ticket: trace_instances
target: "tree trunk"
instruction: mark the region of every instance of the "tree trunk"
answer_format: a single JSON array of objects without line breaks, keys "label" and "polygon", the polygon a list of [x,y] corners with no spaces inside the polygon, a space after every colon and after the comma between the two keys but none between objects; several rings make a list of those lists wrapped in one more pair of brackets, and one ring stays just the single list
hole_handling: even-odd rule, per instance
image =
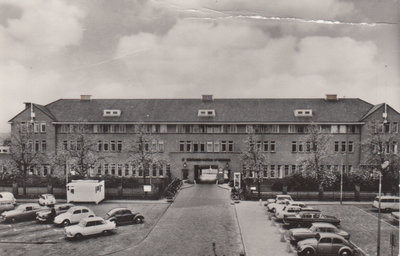
[{"label": "tree trunk", "polygon": [[26,196],[26,171],[24,171],[23,178],[23,195]]},{"label": "tree trunk", "polygon": [[356,201],[360,201],[360,186],[358,183],[356,186],[355,184],[355,189],[354,191],[355,195],[355,199]]},{"label": "tree trunk", "polygon": [[319,185],[318,197],[321,202],[323,200],[324,192],[324,188],[322,184]]}]

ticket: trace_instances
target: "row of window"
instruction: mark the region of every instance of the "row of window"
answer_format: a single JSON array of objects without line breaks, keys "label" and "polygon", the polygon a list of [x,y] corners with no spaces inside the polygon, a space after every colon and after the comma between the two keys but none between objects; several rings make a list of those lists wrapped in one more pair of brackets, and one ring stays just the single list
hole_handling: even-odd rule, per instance
[{"label": "row of window", "polygon": [[[107,152],[121,152],[123,149],[123,145],[122,141],[114,141],[116,140],[109,141],[105,141],[99,140],[97,143],[97,149],[98,151]],[[155,152],[164,152],[164,141],[160,140],[155,140],[153,141],[144,143],[144,150],[145,152],[149,152],[151,150]],[[80,141],[70,141],[64,140],[63,143],[63,148],[66,150],[80,150],[82,146],[80,145],[82,145]]]},{"label": "row of window", "polygon": [[197,142],[187,141],[180,141],[179,144],[179,151],[182,152],[233,152],[234,150],[234,145],[233,141],[213,141],[201,142],[195,141]]},{"label": "row of window", "polygon": [[387,154],[391,153],[393,154],[397,154],[398,152],[398,145],[396,141],[392,141],[394,142],[387,143],[383,143],[380,145],[374,145],[373,152],[376,153],[382,152]]},{"label": "row of window", "polygon": [[29,140],[27,143],[22,145],[22,150],[25,151],[27,150],[29,152],[46,152],[47,150],[47,144],[46,140],[34,140],[36,141]]},{"label": "row of window", "polygon": [[151,168],[144,171],[143,170],[142,168],[135,167],[134,165],[130,164],[124,164],[104,163],[106,164],[99,165],[97,168],[97,175],[105,175],[120,176],[143,177],[143,175],[147,176],[156,177],[163,177],[168,173],[170,173],[170,165],[157,166],[155,165],[151,166]]},{"label": "row of window", "polygon": [[[251,132],[260,133],[308,133],[308,124],[279,125],[276,124],[272,125],[243,125],[229,124],[219,125],[197,124],[180,124],[176,125],[158,124],[146,124],[141,126],[144,132],[153,133],[239,133],[247,133]],[[102,133],[121,133],[134,132],[138,127],[137,125],[117,124],[96,124],[92,125],[85,125],[84,132]],[[360,133],[360,125],[317,125],[318,129],[321,133],[357,134]],[[77,132],[80,126],[73,124],[62,124],[59,128],[59,133],[73,133]],[[386,131],[386,127],[394,132],[398,132],[398,126],[395,122],[390,124],[388,123],[381,127]]]},{"label": "row of window", "polygon": [[21,122],[19,128],[21,133],[22,132],[26,132],[28,131],[36,133],[46,133],[46,122],[32,122],[34,123],[28,122]]},{"label": "row of window", "polygon": [[[244,164],[242,168],[243,169],[244,177],[257,178],[258,172],[261,178],[281,178],[292,175],[297,172],[302,172],[304,167],[301,165],[263,165],[259,172],[253,171],[249,171]],[[348,173],[353,171],[353,165],[341,165],[343,166],[335,165],[322,165],[318,167],[322,170],[324,169],[326,170],[339,171],[341,170],[344,174],[348,174]]]},{"label": "row of window", "polygon": [[354,152],[353,141],[347,141],[349,142],[343,141],[335,141],[334,144],[334,151],[337,152]]},{"label": "row of window", "polygon": [[384,123],[374,123],[374,132],[377,133],[397,133],[399,132],[398,123],[396,122],[388,122]]}]

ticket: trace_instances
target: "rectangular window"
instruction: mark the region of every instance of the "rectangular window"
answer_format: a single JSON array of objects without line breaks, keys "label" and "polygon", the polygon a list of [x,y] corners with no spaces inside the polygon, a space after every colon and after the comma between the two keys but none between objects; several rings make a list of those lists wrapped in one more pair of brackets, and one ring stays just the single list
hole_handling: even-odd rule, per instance
[{"label": "rectangular window", "polygon": [[278,165],[277,170],[277,176],[278,178],[282,178],[282,166],[280,165]]},{"label": "rectangular window", "polygon": [[164,176],[164,166],[160,166],[159,171],[159,175],[160,177]]},{"label": "rectangular window", "polygon": [[152,176],[155,177],[157,176],[157,169],[156,165],[152,165]]},{"label": "rectangular window", "polygon": [[347,142],[343,141],[341,143],[341,152],[346,152],[346,143]]},{"label": "rectangular window", "polygon": [[294,174],[296,171],[296,165],[291,165],[291,174]]},{"label": "rectangular window", "polygon": [[125,169],[124,167],[125,171],[125,176],[129,176],[129,164],[125,164]]},{"label": "rectangular window", "polygon": [[143,175],[143,170],[140,166],[138,172],[138,176],[142,177]]},{"label": "rectangular window", "polygon": [[310,142],[306,142],[306,150],[305,148],[306,152],[310,152],[311,150],[311,143]]},{"label": "rectangular window", "polygon": [[275,178],[275,165],[271,165],[270,168],[270,176],[271,178]]},{"label": "rectangular window", "polygon": [[116,151],[116,142],[115,141],[111,141],[110,143],[110,147],[112,152]]},{"label": "rectangular window", "polygon": [[34,145],[34,150],[35,152],[39,152],[40,147],[39,142],[38,140],[35,140]]},{"label": "rectangular window", "polygon": [[353,146],[353,141],[349,141],[348,144],[348,152],[354,152],[353,149],[354,151]]},{"label": "rectangular window", "polygon": [[285,165],[284,167],[285,177],[288,176],[289,176],[289,165]]},{"label": "rectangular window", "polygon": [[191,152],[192,141],[191,143],[191,141],[187,141],[186,144],[186,150],[187,152]]},{"label": "rectangular window", "polygon": [[227,142],[225,141],[221,141],[221,152],[226,152],[227,150]]},{"label": "rectangular window", "polygon": [[38,133],[39,131],[39,124],[38,123],[34,123],[34,124],[33,128],[34,127],[33,131],[35,132],[33,133]]},{"label": "rectangular window", "polygon": [[152,133],[160,133],[160,125],[157,125],[153,124],[152,127]]},{"label": "rectangular window", "polygon": [[205,152],[205,144],[206,143],[202,142],[200,144],[200,152]]},{"label": "rectangular window", "polygon": [[118,172],[118,176],[122,176],[122,164],[118,164],[117,167]]},{"label": "rectangular window", "polygon": [[108,175],[109,173],[109,165],[108,164],[104,164],[104,171],[105,175]]},{"label": "rectangular window", "polygon": [[145,142],[144,145],[144,150],[145,152],[149,152],[150,148],[149,142]]},{"label": "rectangular window", "polygon": [[262,145],[261,141],[257,141],[256,144],[256,149],[259,151],[263,150],[262,149],[261,145]]},{"label": "rectangular window", "polygon": [[63,148],[64,150],[68,150],[68,141],[63,141]]},{"label": "rectangular window", "polygon": [[41,133],[45,133],[46,131],[46,123],[41,123],[40,126],[40,131]]},{"label": "rectangular window", "polygon": [[214,152],[219,152],[220,150],[220,143],[217,141],[215,141],[214,144]]},{"label": "rectangular window", "polygon": [[396,141],[392,143],[392,150],[393,154],[397,154],[398,152],[398,146]]},{"label": "rectangular window", "polygon": [[207,142],[207,152],[213,152],[213,142]]},{"label": "rectangular window", "polygon": [[263,177],[266,178],[268,177],[268,165],[263,165]]},{"label": "rectangular window", "polygon": [[304,151],[303,147],[303,143],[302,142],[298,142],[298,152],[303,152]]},{"label": "rectangular window", "polygon": [[275,141],[271,141],[270,144],[270,152],[276,152],[276,146]]},{"label": "rectangular window", "polygon": [[156,140],[153,140],[152,142],[152,146],[151,151],[154,152],[158,151],[158,144]]},{"label": "rectangular window", "polygon": [[389,133],[390,131],[390,123],[388,122],[386,123],[384,123],[384,133]]},{"label": "rectangular window", "polygon": [[100,163],[97,168],[97,175],[101,175],[102,173],[102,166]]},{"label": "rectangular window", "polygon": [[115,176],[115,171],[116,167],[115,164],[111,164],[111,175]]},{"label": "rectangular window", "polygon": [[117,144],[117,151],[121,152],[122,150],[122,141],[118,141]]},{"label": "rectangular window", "polygon": [[297,142],[296,141],[292,141],[292,152],[297,152]]},{"label": "rectangular window", "polygon": [[228,144],[228,150],[229,152],[233,152],[234,150],[234,148],[233,141],[229,141]]},{"label": "rectangular window", "polygon": [[136,169],[134,165],[132,163],[130,166],[132,172],[131,173],[132,178],[133,177],[136,176]]},{"label": "rectangular window", "polygon": [[294,125],[289,125],[288,129],[288,133],[295,133],[296,131],[296,126]]},{"label": "rectangular window", "polygon": [[158,151],[160,152],[164,152],[164,141],[160,140],[159,142],[158,140]]},{"label": "rectangular window", "polygon": [[122,124],[118,125],[118,133],[126,133],[126,125],[125,124]]},{"label": "rectangular window", "polygon": [[109,151],[109,146],[108,142],[104,142],[103,147],[104,151]]},{"label": "rectangular window", "polygon": [[338,125],[331,125],[331,133],[338,133],[339,129]]},{"label": "rectangular window", "polygon": [[271,133],[279,133],[279,125],[272,125],[271,128]]},{"label": "rectangular window", "polygon": [[47,145],[46,140],[42,140],[41,148],[42,152],[46,152],[47,148]]},{"label": "rectangular window", "polygon": [[102,143],[103,145],[102,141],[98,141],[98,151],[102,151]]},{"label": "rectangular window", "polygon": [[160,133],[167,133],[167,125],[163,124],[164,125],[160,125]]},{"label": "rectangular window", "polygon": [[76,146],[77,144],[77,150],[81,150],[82,148],[82,141],[77,141]]},{"label": "rectangular window", "polygon": [[146,176],[150,176],[150,170],[148,167],[146,170],[145,168],[144,175]]},{"label": "rectangular window", "polygon": [[335,141],[334,144],[334,150],[335,152],[339,152],[339,141]]},{"label": "rectangular window", "polygon": [[397,122],[393,122],[392,125],[392,132],[394,133],[398,133],[398,123]]},{"label": "rectangular window", "polygon": [[60,127],[60,133],[67,133],[68,131],[68,125],[62,124]]},{"label": "rectangular window", "polygon": [[263,144],[263,150],[264,152],[268,152],[269,149],[269,145],[268,141],[264,141]]},{"label": "rectangular window", "polygon": [[184,141],[180,141],[179,146],[179,150],[180,152],[184,152],[185,148],[185,144]]},{"label": "rectangular window", "polygon": [[347,132],[346,129],[346,125],[340,125],[339,128],[339,133],[346,133]]}]

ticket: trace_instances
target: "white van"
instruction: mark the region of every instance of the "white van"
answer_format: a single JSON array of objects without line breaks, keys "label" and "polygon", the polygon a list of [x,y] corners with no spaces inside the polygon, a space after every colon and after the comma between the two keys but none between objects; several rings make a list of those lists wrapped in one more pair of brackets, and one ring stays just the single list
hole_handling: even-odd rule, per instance
[{"label": "white van", "polygon": [[13,194],[9,192],[0,192],[0,212],[1,212],[14,209],[14,207],[16,203],[16,201]]},{"label": "white van", "polygon": [[[382,210],[389,211],[396,210],[394,211],[399,211],[399,205],[400,197],[396,196],[381,196],[381,204],[380,209]],[[378,210],[379,206],[379,197],[376,197],[373,203],[373,207],[377,208]]]}]

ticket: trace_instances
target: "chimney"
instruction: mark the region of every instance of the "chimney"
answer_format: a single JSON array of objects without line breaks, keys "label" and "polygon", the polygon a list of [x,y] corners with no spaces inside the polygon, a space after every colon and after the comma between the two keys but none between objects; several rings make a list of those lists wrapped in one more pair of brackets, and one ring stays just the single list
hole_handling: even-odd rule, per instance
[{"label": "chimney", "polygon": [[91,99],[91,95],[80,95],[80,100],[83,101],[90,101]]},{"label": "chimney", "polygon": [[213,95],[202,95],[202,101],[205,102],[212,102],[213,100]]},{"label": "chimney", "polygon": [[25,106],[25,109],[30,108],[31,108],[31,104],[33,103],[28,102],[24,102]]},{"label": "chimney", "polygon": [[326,94],[326,101],[337,101],[338,99],[337,98],[337,94]]}]

